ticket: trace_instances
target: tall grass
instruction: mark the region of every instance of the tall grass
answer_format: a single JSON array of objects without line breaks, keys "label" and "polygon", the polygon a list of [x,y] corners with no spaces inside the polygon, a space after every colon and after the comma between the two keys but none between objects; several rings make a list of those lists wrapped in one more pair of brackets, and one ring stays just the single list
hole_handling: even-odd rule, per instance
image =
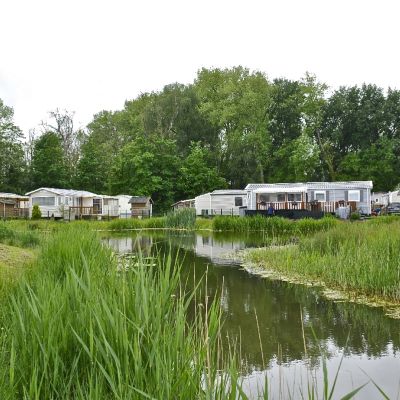
[{"label": "tall grass", "polygon": [[165,225],[169,228],[173,228],[194,229],[196,222],[196,210],[193,208],[185,208],[171,212],[166,215]]},{"label": "tall grass", "polygon": [[7,222],[0,221],[0,243],[8,244],[8,245],[20,247],[34,247],[39,244],[39,235],[35,232],[31,230],[19,230],[15,229],[13,225],[11,225]]},{"label": "tall grass", "polygon": [[299,245],[277,250],[258,250],[251,253],[250,257],[252,261],[264,266],[265,268],[325,282],[328,286],[350,291],[369,296],[376,296],[391,301],[400,302],[400,220],[392,219],[389,224],[387,220],[381,223],[371,222],[342,224],[327,232],[320,232],[312,237],[301,239]]},{"label": "tall grass", "polygon": [[253,217],[238,217],[218,216],[213,219],[213,229],[220,231],[235,231],[240,232],[261,231],[275,235],[294,234],[303,234],[312,233],[323,230],[327,230],[340,223],[335,218],[328,216],[318,220],[307,218],[295,221],[280,217],[275,217],[269,218],[257,215]]},{"label": "tall grass", "polygon": [[46,244],[36,269],[13,291],[8,304],[2,304],[0,348],[0,397],[10,399],[124,399],[143,398],[181,399],[226,397],[238,388],[223,379],[224,387],[215,387],[218,359],[219,308],[215,304],[203,306],[189,324],[186,313],[194,293],[176,296],[180,288],[179,271],[170,258],[162,259],[157,267],[140,266],[119,274],[110,250],[102,246],[94,234],[81,227],[66,227]]}]

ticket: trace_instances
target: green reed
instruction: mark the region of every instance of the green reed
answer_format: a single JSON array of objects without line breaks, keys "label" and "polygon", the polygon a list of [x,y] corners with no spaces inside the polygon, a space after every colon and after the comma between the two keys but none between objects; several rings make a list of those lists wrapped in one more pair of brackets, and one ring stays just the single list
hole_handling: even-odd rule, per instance
[{"label": "green reed", "polygon": [[117,263],[109,249],[104,247],[94,234],[81,227],[71,226],[58,233],[45,245],[37,265],[11,294],[7,303],[1,305],[0,372],[0,398],[19,399],[56,399],[201,398],[212,398],[218,392],[223,398],[231,390],[227,385],[222,389],[216,385],[217,366],[222,363],[217,349],[220,320],[220,310],[216,303],[203,305],[188,323],[187,316],[188,308],[196,293],[185,293],[179,282],[179,267],[169,258],[161,259],[156,267],[140,265],[127,272],[118,272]]},{"label": "green reed", "polygon": [[266,268],[307,278],[322,281],[329,286],[370,296],[375,296],[392,301],[400,301],[400,288],[399,284],[400,274],[400,219],[391,219],[390,222],[384,220],[380,223],[375,221],[348,223],[344,223],[328,231],[316,233],[313,237],[305,237],[301,239],[299,245],[280,249],[256,250],[250,255],[250,259]]},{"label": "green reed", "polygon": [[330,216],[325,217],[321,219],[313,219],[307,218],[299,220],[292,220],[280,217],[266,217],[258,215],[253,217],[240,217],[218,216],[213,219],[213,229],[220,231],[234,231],[238,232],[261,231],[275,235],[294,234],[305,234],[317,232],[323,230],[327,230],[337,225],[339,221]]}]

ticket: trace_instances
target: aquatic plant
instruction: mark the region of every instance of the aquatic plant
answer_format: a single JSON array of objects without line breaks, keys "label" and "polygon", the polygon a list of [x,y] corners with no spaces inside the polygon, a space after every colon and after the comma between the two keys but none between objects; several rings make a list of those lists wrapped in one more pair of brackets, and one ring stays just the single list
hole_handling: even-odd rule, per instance
[{"label": "aquatic plant", "polygon": [[367,222],[348,224],[344,223],[328,231],[316,233],[314,236],[301,238],[298,246],[293,246],[276,250],[255,250],[249,255],[250,260],[266,268],[284,273],[324,282],[327,286],[370,296],[377,296],[384,299],[396,302],[400,301],[400,288],[398,283],[400,275],[400,220],[393,219],[391,223],[384,223],[380,224]]},{"label": "aquatic plant", "polygon": [[244,232],[253,231],[263,231],[274,235],[295,234],[306,234],[329,229],[338,224],[338,220],[330,216],[318,220],[307,218],[299,220],[291,220],[280,217],[266,217],[258,215],[253,217],[236,217],[218,216],[213,219],[213,226],[214,230]]},{"label": "aquatic plant", "polygon": [[[157,267],[138,265],[125,272],[117,271],[117,263],[109,249],[102,246],[96,235],[81,227],[70,226],[57,233],[44,247],[38,264],[10,295],[8,304],[2,304],[0,348],[0,398],[62,399],[147,398],[216,398],[216,393],[229,395],[237,385],[217,384],[217,366],[222,365],[217,351],[220,313],[217,303],[207,304],[207,299],[189,323],[186,314],[195,292],[185,293],[179,282],[179,266],[173,264],[171,258],[160,259]],[[231,366],[224,364],[227,372]]]},{"label": "aquatic plant", "polygon": [[195,227],[196,219],[196,212],[194,208],[185,208],[170,212],[166,216],[165,222],[165,226],[169,228],[177,228],[192,229]]}]

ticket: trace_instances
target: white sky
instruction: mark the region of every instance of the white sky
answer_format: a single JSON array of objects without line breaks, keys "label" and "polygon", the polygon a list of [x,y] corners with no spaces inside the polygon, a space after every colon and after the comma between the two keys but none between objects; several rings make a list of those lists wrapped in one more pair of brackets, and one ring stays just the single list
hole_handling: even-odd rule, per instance
[{"label": "white sky", "polygon": [[88,0],[0,0],[0,98],[15,110],[15,122],[26,132],[47,118],[47,112],[59,108],[76,112],[76,122],[84,127],[92,118],[93,114],[105,109],[110,110],[122,109],[125,100],[134,98],[142,92],[157,90],[172,82],[189,83],[195,79],[197,70],[203,67],[229,67],[240,65],[265,72],[269,78],[284,77],[298,80],[307,71],[316,74],[318,79],[334,88],[343,85],[374,83],[382,87],[400,88],[399,21],[400,2],[396,0],[273,0],[213,0],[92,1]]}]

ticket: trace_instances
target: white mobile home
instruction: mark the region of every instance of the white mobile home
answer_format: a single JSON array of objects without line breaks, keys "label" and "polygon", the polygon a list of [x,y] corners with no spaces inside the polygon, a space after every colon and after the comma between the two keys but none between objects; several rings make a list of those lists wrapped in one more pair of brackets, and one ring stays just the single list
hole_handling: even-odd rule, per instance
[{"label": "white mobile home", "polygon": [[371,197],[372,181],[351,181],[347,182],[316,182],[294,183],[258,184],[250,184],[246,186],[248,210],[266,210],[271,203],[276,210],[299,210],[320,211],[333,213],[340,207],[349,207],[353,211],[359,211],[366,214],[371,214]]},{"label": "white mobile home", "polygon": [[247,192],[243,190],[215,190],[215,191],[198,196],[195,199],[195,203],[196,215],[210,216],[215,215],[239,215],[239,211],[240,207],[247,206]]},{"label": "white mobile home", "polygon": [[132,197],[131,195],[126,195],[123,194],[115,196],[118,200],[119,212],[119,217],[122,218],[130,218],[131,216],[131,205],[129,202]]},{"label": "white mobile home", "polygon": [[86,191],[67,189],[45,188],[39,188],[26,194],[29,198],[29,215],[32,216],[32,209],[34,205],[38,205],[41,211],[43,218],[56,218],[73,219],[92,216],[105,217],[118,217],[118,199],[114,197],[110,196],[99,195]]},{"label": "white mobile home", "polygon": [[386,206],[393,203],[400,203],[400,191],[396,191],[390,191],[382,196],[383,205],[387,205]]}]

